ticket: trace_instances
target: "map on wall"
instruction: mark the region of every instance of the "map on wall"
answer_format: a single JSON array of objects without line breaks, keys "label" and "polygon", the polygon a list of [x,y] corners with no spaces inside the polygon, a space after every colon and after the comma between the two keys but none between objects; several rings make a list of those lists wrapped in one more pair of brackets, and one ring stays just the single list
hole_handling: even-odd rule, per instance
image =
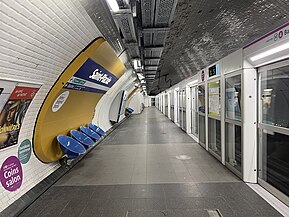
[{"label": "map on wall", "polygon": [[0,80],[0,85],[1,89],[0,94],[0,149],[5,149],[3,148],[9,147],[18,143],[18,138],[20,129],[29,106],[40,87],[40,85],[34,85],[26,84],[21,82]]},{"label": "map on wall", "polygon": [[89,58],[79,69],[72,77],[64,86],[64,88],[69,89],[81,91],[91,92],[98,93],[106,93],[115,83],[118,79],[118,78],[100,65],[96,63],[91,59]]}]

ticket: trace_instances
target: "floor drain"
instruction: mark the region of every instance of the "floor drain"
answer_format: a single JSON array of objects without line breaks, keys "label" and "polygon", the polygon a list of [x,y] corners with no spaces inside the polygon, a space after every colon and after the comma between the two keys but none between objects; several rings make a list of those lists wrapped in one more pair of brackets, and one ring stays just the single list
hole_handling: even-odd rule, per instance
[{"label": "floor drain", "polygon": [[177,159],[182,160],[187,160],[191,159],[191,157],[187,155],[180,155],[176,156]]},{"label": "floor drain", "polygon": [[210,217],[223,217],[219,209],[215,209],[217,210],[207,210],[208,213]]}]

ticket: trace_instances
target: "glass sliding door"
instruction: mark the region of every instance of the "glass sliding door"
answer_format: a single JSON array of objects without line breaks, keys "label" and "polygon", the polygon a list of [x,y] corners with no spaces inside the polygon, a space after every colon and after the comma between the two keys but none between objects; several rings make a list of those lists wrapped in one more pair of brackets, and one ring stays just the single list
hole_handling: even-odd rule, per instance
[{"label": "glass sliding door", "polygon": [[155,97],[155,107],[159,109],[159,97],[157,97],[159,96]]},{"label": "glass sliding door", "polygon": [[209,142],[208,140],[209,148],[210,152],[213,154],[220,160],[222,151],[221,150],[221,100],[221,95],[220,80],[216,80],[208,83],[208,134]]},{"label": "glass sliding door", "polygon": [[182,92],[180,89],[179,94],[179,98],[178,96],[179,100],[179,109],[178,107],[179,113],[179,124],[181,128],[183,120],[182,108],[183,104],[182,97]]},{"label": "glass sliding door", "polygon": [[172,117],[170,117],[173,122],[174,120],[174,96],[172,92],[170,94],[170,116]]},{"label": "glass sliding door", "polygon": [[259,74],[259,183],[288,205],[289,205],[289,135],[289,61],[284,61],[282,62],[263,67],[258,70]]},{"label": "glass sliding door", "polygon": [[179,119],[179,103],[180,105],[179,98],[179,91],[174,92],[176,93],[176,99],[175,97],[176,101],[176,108],[175,106],[176,110],[176,124],[179,124],[180,120]]},{"label": "glass sliding door", "polygon": [[185,132],[186,130],[186,94],[185,90],[180,91],[182,92],[182,123],[181,127]]},{"label": "glass sliding door", "polygon": [[168,116],[168,94],[165,94],[164,97],[165,111],[165,115]]},{"label": "glass sliding door", "polygon": [[155,97],[151,97],[151,106],[156,106],[155,103]]},{"label": "glass sliding door", "polygon": [[206,96],[205,98],[206,94],[205,85],[199,85],[198,88],[198,106],[199,130],[199,142],[204,148],[206,145],[206,116],[205,118]]},{"label": "glass sliding door", "polygon": [[198,104],[197,106],[198,98],[198,88],[196,87],[192,87],[190,88],[191,100],[191,132],[194,136],[198,137]]},{"label": "glass sliding door", "polygon": [[238,175],[241,176],[242,172],[242,117],[241,113],[242,103],[242,88],[241,90],[242,85],[241,81],[242,81],[240,73],[235,73],[232,75],[227,75],[225,79],[225,148],[225,155],[226,165],[231,169]]}]

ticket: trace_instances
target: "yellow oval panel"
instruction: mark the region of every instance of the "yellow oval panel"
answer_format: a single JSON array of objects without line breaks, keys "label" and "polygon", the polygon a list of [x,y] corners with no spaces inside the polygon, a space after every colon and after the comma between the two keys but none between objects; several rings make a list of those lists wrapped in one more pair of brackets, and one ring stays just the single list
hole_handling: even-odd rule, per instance
[{"label": "yellow oval panel", "polygon": [[[82,52],[74,59],[61,75],[52,88],[43,104],[38,116],[35,127],[33,140],[34,142],[34,152],[38,159],[46,163],[59,160],[64,155],[56,139],[56,135],[67,135],[71,129],[78,129],[81,125],[85,125],[92,121],[97,103],[104,94],[65,89],[63,87],[78,70],[89,58],[107,70],[118,78],[125,72],[125,67],[108,43],[103,38],[99,38],[93,42]],[[55,112],[52,111],[52,106],[55,106],[55,100],[57,104],[62,104],[57,109],[53,108]],[[65,97],[59,97],[62,93],[69,91],[69,93],[64,93]]]}]

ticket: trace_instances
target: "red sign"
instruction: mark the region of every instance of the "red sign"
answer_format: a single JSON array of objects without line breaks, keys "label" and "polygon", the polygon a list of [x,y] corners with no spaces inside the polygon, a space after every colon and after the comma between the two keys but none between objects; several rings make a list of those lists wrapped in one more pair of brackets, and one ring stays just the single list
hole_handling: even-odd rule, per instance
[{"label": "red sign", "polygon": [[24,87],[20,86],[16,86],[9,99],[11,100],[26,99],[30,99],[32,100],[36,94],[39,88]]}]

